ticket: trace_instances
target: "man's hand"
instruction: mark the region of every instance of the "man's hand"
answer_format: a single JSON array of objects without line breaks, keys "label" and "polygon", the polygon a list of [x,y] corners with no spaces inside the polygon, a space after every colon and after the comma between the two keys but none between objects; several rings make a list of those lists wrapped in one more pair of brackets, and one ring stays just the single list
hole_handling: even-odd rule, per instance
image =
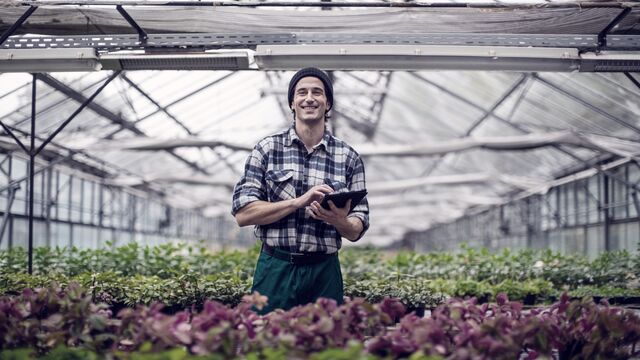
[{"label": "man's hand", "polygon": [[364,225],[361,220],[356,217],[348,217],[351,207],[351,200],[349,199],[343,208],[339,208],[331,201],[328,202],[330,210],[324,209],[317,200],[312,202],[308,209],[308,211],[311,217],[318,220],[324,221],[334,226],[340,235],[351,241],[357,241],[363,230]]},{"label": "man's hand", "polygon": [[349,199],[343,208],[339,208],[331,201],[328,202],[330,209],[330,211],[322,207],[319,201],[315,201],[310,204],[309,213],[312,218],[319,220],[324,221],[332,225],[337,226],[346,221],[347,215],[349,214],[351,206],[351,199]]},{"label": "man's hand", "polygon": [[239,226],[256,225],[264,225],[273,223],[280,220],[301,208],[304,208],[313,202],[317,202],[322,201],[324,195],[334,191],[329,185],[318,185],[313,187],[303,195],[297,198],[274,202],[260,201],[255,201],[248,204],[238,211],[235,216]]},{"label": "man's hand", "polygon": [[333,189],[328,185],[324,184],[322,185],[317,185],[308,190],[305,194],[301,196],[296,199],[297,202],[296,207],[301,208],[308,206],[314,202],[321,202],[325,194],[333,193]]}]

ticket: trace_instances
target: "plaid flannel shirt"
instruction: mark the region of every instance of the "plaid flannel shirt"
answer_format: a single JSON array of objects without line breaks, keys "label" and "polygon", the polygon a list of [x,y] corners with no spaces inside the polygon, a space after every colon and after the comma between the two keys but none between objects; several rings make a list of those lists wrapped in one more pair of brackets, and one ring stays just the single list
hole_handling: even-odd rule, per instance
[{"label": "plaid flannel shirt", "polygon": [[[328,184],[336,192],[354,191],[365,189],[365,175],[363,162],[357,152],[344,142],[334,137],[326,130],[320,143],[316,145],[310,154],[292,127],[287,130],[264,139],[258,143],[246,161],[244,174],[234,188],[232,208],[233,215],[249,203],[259,200],[273,202],[295,198],[302,195],[315,185]],[[333,253],[341,247],[341,237],[333,225],[311,218],[302,207],[277,222],[255,227],[256,236],[268,245],[295,252],[310,252]],[[348,216],[360,219],[364,227],[359,239],[369,227],[369,207],[365,197]]]}]

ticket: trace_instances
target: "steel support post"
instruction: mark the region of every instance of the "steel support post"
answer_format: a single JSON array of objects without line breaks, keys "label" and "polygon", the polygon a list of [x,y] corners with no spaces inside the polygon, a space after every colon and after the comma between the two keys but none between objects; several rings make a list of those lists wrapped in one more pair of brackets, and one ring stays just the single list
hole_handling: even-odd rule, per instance
[{"label": "steel support post", "polygon": [[609,187],[610,181],[609,176],[603,173],[603,205],[601,208],[603,214],[604,234],[605,251],[610,251],[611,247],[610,230],[611,224],[610,203],[611,205]]},{"label": "steel support post", "polygon": [[36,104],[36,85],[37,77],[35,73],[32,76],[31,122],[30,142],[29,153],[29,183],[28,187],[29,191],[29,202],[28,225],[28,273],[32,275],[33,269],[33,216],[34,194],[34,179],[35,153],[35,138]]},{"label": "steel support post", "polygon": [[[32,74],[31,125],[31,130],[29,135],[30,143],[28,148],[18,139],[8,126],[1,122],[0,124],[5,130],[27,154],[29,156],[28,183],[28,274],[32,274],[33,270],[33,216],[34,196],[35,161],[36,157],[53,138],[89,104],[106,86],[110,82],[119,75],[120,71],[115,71],[99,89],[97,89],[91,97],[85,100],[77,110],[37,148],[35,144],[36,134],[36,105],[37,81],[40,76],[36,73]],[[49,167],[46,167],[37,171],[40,172]],[[4,191],[6,188],[0,191]]]}]

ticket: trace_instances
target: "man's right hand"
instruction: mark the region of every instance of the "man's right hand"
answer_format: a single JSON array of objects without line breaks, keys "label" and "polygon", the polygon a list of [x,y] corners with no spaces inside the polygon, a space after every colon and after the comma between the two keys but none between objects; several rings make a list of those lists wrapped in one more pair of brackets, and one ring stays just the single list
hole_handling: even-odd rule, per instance
[{"label": "man's right hand", "polygon": [[321,202],[325,194],[333,193],[333,189],[328,185],[325,184],[321,185],[317,185],[308,190],[305,194],[297,198],[297,207],[300,208],[306,207],[315,201]]}]

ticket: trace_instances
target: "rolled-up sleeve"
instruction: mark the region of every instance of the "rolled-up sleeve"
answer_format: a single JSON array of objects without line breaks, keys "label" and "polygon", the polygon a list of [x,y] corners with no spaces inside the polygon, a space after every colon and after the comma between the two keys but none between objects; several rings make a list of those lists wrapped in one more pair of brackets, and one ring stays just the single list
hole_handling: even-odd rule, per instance
[{"label": "rolled-up sleeve", "polygon": [[231,214],[235,216],[237,212],[247,205],[255,201],[266,201],[266,184],[264,179],[264,175],[266,167],[265,155],[260,142],[253,150],[246,161],[243,175],[235,186],[233,191],[232,208]]},{"label": "rolled-up sleeve", "polygon": [[[349,188],[351,191],[366,190],[366,185],[364,165],[362,160],[356,153],[353,165],[347,179]],[[363,229],[356,240],[361,239],[369,227],[369,206],[366,196],[353,210],[347,217],[355,217],[361,220],[363,225]]]}]

